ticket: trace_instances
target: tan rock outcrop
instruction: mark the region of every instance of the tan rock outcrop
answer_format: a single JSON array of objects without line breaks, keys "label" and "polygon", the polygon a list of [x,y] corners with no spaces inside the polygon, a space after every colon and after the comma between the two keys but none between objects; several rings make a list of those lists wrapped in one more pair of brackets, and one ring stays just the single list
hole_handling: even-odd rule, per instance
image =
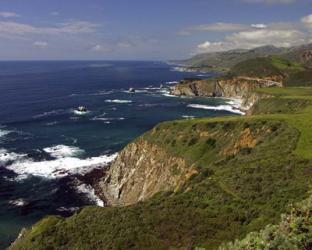
[{"label": "tan rock outcrop", "polygon": [[197,171],[194,168],[188,165],[184,159],[172,156],[159,146],[149,143],[143,139],[139,139],[125,147],[119,154],[115,161],[112,164],[106,175],[98,184],[98,189],[104,198],[108,205],[117,206],[123,206],[132,204],[146,199],[161,191],[173,191],[177,189]]}]

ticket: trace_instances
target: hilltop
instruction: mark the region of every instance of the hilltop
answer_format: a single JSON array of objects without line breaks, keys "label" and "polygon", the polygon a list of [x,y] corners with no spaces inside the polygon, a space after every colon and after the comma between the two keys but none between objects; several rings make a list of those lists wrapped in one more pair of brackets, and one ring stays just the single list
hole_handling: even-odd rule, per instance
[{"label": "hilltop", "polygon": [[275,55],[283,58],[287,60],[294,61],[298,63],[302,64],[308,67],[312,67],[312,43],[307,45],[298,46],[287,48],[280,48],[273,46],[265,46],[252,49],[248,50],[244,49],[240,49],[218,52],[199,54],[189,59],[184,60],[176,62],[186,66],[194,70],[205,71],[213,70],[220,71],[227,71],[235,65],[241,62],[259,57],[273,56]]}]

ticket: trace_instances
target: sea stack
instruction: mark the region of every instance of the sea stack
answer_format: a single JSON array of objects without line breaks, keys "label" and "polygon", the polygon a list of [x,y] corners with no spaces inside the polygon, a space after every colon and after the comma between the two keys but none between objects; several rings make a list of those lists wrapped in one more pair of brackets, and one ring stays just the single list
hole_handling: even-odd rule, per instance
[{"label": "sea stack", "polygon": [[135,93],[135,89],[133,88],[129,88],[129,92],[131,93]]}]

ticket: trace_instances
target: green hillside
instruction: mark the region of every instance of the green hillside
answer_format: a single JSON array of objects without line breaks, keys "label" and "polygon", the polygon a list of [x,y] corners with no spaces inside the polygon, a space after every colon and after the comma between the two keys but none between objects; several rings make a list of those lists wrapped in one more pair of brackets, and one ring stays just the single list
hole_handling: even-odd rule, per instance
[{"label": "green hillside", "polygon": [[196,55],[189,59],[178,62],[199,70],[215,70],[219,71],[228,70],[238,63],[251,59],[254,59],[258,57],[278,56],[284,59],[298,63],[306,67],[311,68],[312,66],[312,44],[305,45],[286,48],[280,48],[272,46],[264,46],[248,50],[246,49],[241,49],[218,52],[214,52],[201,54]]},{"label": "green hillside", "polygon": [[173,155],[183,158],[199,172],[175,192],[160,193],[148,200],[131,206],[116,208],[110,207],[102,208],[93,206],[85,208],[69,218],[48,217],[35,225],[20,238],[10,249],[190,249],[197,247],[208,249],[215,249],[223,243],[243,238],[251,232],[260,230],[268,224],[278,224],[281,213],[285,212],[289,204],[308,198],[312,183],[312,131],[312,88],[295,88],[277,89],[273,88],[262,90],[275,96],[261,101],[253,108],[254,116],[186,120],[167,122],[160,124],[137,140],[145,140],[160,146]]},{"label": "green hillside", "polygon": [[219,70],[226,69],[226,71],[238,63],[246,60],[269,55],[279,55],[286,52],[288,50],[284,48],[279,48],[272,46],[264,46],[250,50],[244,49],[240,49],[227,51],[207,53],[203,54],[196,55],[189,59],[179,62],[193,67],[204,68]]},{"label": "green hillside", "polygon": [[268,57],[263,57],[247,60],[238,64],[231,68],[229,75],[245,76],[261,78],[262,77],[279,76],[283,78],[283,82],[285,86],[312,86],[312,69],[306,67],[297,62],[287,60],[278,56],[266,56]]},{"label": "green hillside", "polygon": [[279,75],[285,77],[291,74],[306,70],[300,64],[295,62],[289,61],[280,57],[274,56],[269,56],[265,57],[261,57],[248,60],[242,62],[237,64],[229,70],[233,74],[246,76],[257,77],[262,78],[260,77],[265,77],[275,75]]}]

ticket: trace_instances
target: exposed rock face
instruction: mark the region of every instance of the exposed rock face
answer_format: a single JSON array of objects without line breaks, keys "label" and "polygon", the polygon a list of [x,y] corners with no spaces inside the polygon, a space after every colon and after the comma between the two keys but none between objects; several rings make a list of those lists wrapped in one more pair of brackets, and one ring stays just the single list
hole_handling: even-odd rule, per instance
[{"label": "exposed rock face", "polygon": [[204,80],[182,80],[180,83],[175,86],[171,88],[171,94],[179,96],[203,96],[210,97],[214,96],[215,87],[215,83],[214,81]]},{"label": "exposed rock face", "polygon": [[238,98],[243,99],[243,108],[247,109],[255,103],[258,99],[263,97],[264,95],[253,93],[253,90],[260,88],[264,88],[276,86],[279,87],[283,87],[282,78],[279,76],[272,76],[264,79],[246,77],[240,76],[242,77],[234,77],[226,79],[218,80],[185,80],[181,82],[175,86],[171,88],[171,94],[181,96],[183,95],[188,96],[198,96],[215,97]]},{"label": "exposed rock face", "polygon": [[130,144],[120,152],[117,158],[112,164],[106,176],[98,184],[98,190],[104,197],[108,205],[119,206],[129,205],[144,200],[161,191],[173,191],[177,189],[197,171],[194,168],[188,165],[184,159],[171,156],[163,149],[156,145],[149,143],[142,139],[140,139]]}]

